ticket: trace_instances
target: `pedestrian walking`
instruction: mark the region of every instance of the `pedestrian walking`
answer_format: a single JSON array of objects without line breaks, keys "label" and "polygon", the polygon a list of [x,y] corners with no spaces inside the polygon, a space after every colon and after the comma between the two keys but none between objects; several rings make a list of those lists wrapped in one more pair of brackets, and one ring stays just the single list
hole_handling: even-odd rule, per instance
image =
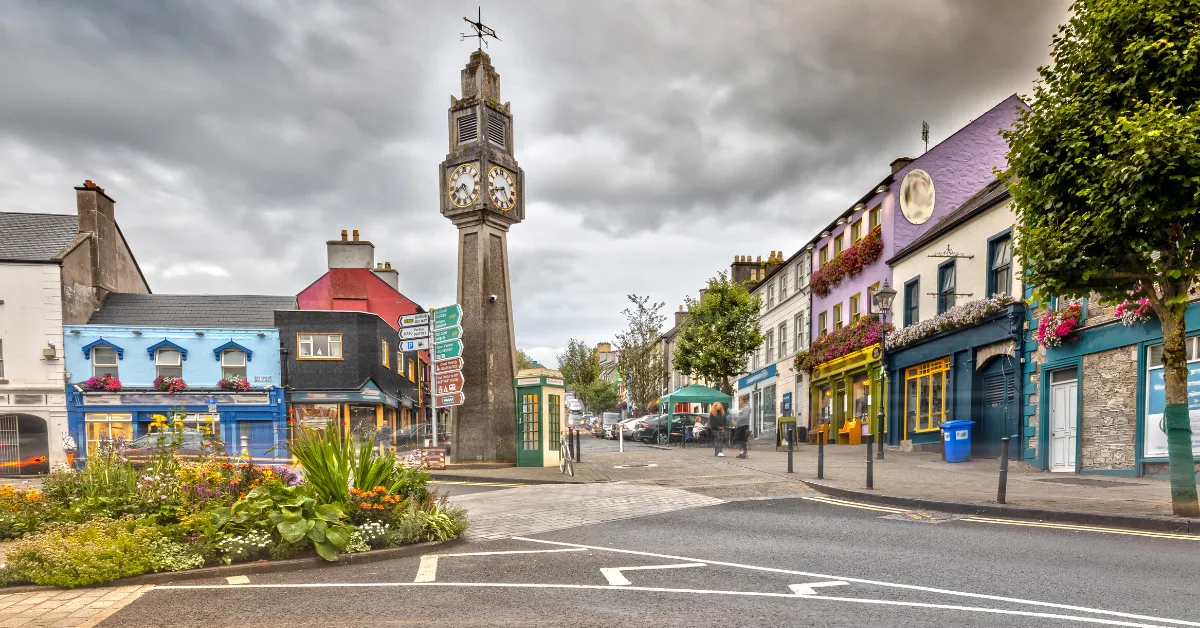
[{"label": "pedestrian walking", "polygon": [[748,454],[750,433],[750,427],[752,411],[750,406],[748,397],[743,397],[740,402],[740,408],[735,419],[735,424],[734,443],[742,443],[742,451],[736,458],[746,458]]},{"label": "pedestrian walking", "polygon": [[726,412],[723,404],[719,402],[715,402],[711,408],[709,416],[708,427],[713,439],[715,454],[718,457],[725,457],[722,451],[725,437],[726,417]]}]

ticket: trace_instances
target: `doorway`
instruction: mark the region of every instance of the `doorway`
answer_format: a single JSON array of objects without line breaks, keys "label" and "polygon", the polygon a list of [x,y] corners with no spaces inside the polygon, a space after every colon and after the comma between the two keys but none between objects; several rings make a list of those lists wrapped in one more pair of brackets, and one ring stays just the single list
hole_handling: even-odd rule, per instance
[{"label": "doorway", "polygon": [[1078,375],[1076,367],[1071,367],[1050,372],[1049,422],[1050,452],[1050,472],[1076,472],[1078,400]]},{"label": "doorway", "polygon": [[539,467],[543,465],[543,453],[541,440],[541,420],[540,395],[536,392],[521,390],[520,395],[520,404],[518,408],[517,425],[517,448],[518,466],[534,466]]},{"label": "doorway", "polygon": [[0,414],[0,475],[49,474],[49,451],[47,423],[45,419],[30,414]]},{"label": "doorway", "polygon": [[[1016,394],[1013,368],[1006,355],[999,355],[987,362],[977,375],[976,385],[982,393],[978,399],[981,406],[976,414],[978,423],[973,433],[972,454],[982,458],[995,458],[1000,456],[1001,438],[1012,436],[1020,431],[1019,409],[1016,404]],[[1014,458],[1019,458],[1019,452],[1009,451]],[[1012,444],[1019,448],[1019,443]]]}]

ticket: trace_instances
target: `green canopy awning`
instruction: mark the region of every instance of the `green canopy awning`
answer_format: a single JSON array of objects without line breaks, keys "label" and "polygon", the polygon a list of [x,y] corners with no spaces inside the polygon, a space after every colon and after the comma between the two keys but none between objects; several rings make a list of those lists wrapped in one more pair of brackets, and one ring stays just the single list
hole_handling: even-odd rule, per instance
[{"label": "green canopy awning", "polygon": [[693,384],[664,396],[660,400],[663,404],[690,403],[710,404],[716,402],[720,402],[726,405],[731,403],[732,397],[713,388],[696,384]]}]

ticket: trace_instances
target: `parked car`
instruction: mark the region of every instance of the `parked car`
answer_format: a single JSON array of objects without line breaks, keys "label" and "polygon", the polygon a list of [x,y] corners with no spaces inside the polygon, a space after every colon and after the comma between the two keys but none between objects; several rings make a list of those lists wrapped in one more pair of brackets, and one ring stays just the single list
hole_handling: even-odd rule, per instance
[{"label": "parked car", "polygon": [[621,427],[621,437],[628,442],[636,439],[637,431],[637,423],[641,421],[641,418],[629,418],[619,424]]},{"label": "parked car", "polygon": [[[163,432],[146,433],[128,443],[123,453],[132,462],[138,463],[149,462],[158,455],[160,443],[163,448],[171,446],[174,442],[175,434]],[[202,451],[203,436],[199,430],[194,428],[185,428],[179,436],[180,440],[178,447],[175,451],[176,456],[183,457],[199,457]]]},{"label": "parked car", "polygon": [[620,414],[615,412],[604,412],[600,422],[603,438],[610,439],[615,439],[617,435],[613,428],[621,421]]},{"label": "parked car", "polygon": [[[686,413],[677,413],[672,416],[664,414],[654,417],[643,417],[637,424],[636,439],[646,443],[668,444],[670,442],[682,442],[686,435],[690,437],[691,428],[695,427],[698,422],[702,422],[707,419],[707,415]],[[670,423],[670,435],[666,432]]]}]

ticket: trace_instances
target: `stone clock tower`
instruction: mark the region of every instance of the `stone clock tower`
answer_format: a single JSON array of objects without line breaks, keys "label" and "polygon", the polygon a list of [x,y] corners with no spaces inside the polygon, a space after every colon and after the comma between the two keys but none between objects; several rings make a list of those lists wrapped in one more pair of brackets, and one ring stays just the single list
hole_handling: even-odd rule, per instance
[{"label": "stone clock tower", "polygon": [[501,103],[499,76],[484,51],[475,51],[461,74],[461,98],[452,97],[449,112],[449,153],[439,168],[441,211],[459,230],[457,299],[463,310],[464,404],[454,411],[451,457],[454,462],[516,462],[515,347],[507,247],[508,228],[524,219],[524,174],[513,156],[511,103]]}]

